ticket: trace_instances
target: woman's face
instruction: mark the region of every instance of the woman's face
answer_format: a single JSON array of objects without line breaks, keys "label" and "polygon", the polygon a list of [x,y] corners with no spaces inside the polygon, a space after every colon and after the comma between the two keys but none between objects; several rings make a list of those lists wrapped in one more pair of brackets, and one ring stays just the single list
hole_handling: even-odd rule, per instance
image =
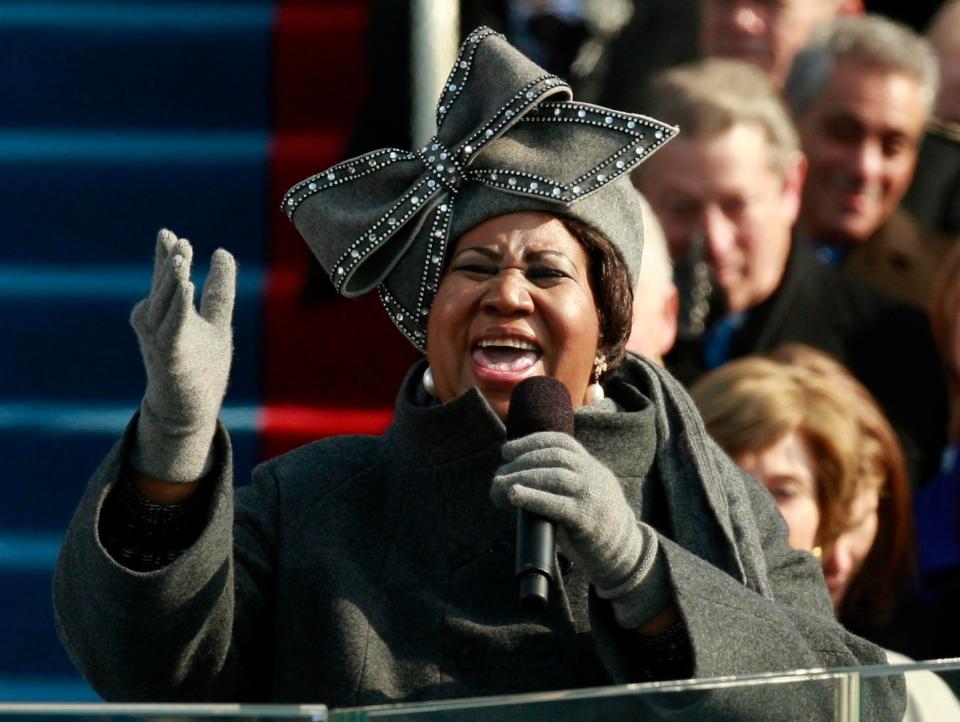
[{"label": "woman's face", "polygon": [[820,518],[817,496],[816,476],[812,457],[802,437],[795,432],[791,432],[772,445],[759,452],[745,452],[734,457],[735,462],[748,473],[759,481],[773,496],[789,528],[788,541],[792,548],[812,551],[816,544],[816,536]]},{"label": "woman's face", "polygon": [[444,403],[477,386],[500,418],[505,420],[513,387],[526,378],[543,375],[559,380],[568,388],[574,407],[581,406],[591,377],[600,331],[597,311],[590,283],[588,252],[557,218],[543,213],[521,212],[495,217],[473,228],[459,239],[432,306],[428,322],[427,355],[435,381],[437,398]]},{"label": "woman's face", "polygon": [[852,580],[860,570],[877,536],[878,524],[879,490],[875,488],[863,490],[854,500],[851,511],[851,524],[826,551],[823,560],[823,570],[827,585],[835,608],[839,608]]}]

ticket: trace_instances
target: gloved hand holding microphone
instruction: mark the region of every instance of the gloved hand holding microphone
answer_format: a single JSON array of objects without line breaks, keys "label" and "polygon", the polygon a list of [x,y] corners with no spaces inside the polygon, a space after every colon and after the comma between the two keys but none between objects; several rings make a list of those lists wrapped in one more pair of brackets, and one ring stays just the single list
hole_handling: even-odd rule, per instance
[{"label": "gloved hand holding microphone", "polygon": [[554,431],[540,431],[505,442],[502,452],[505,463],[496,471],[491,488],[491,499],[502,508],[514,507],[549,519],[556,524],[559,546],[589,578],[599,596],[611,601],[619,624],[626,628],[641,627],[670,606],[671,599],[662,556],[658,554],[658,538],[652,527],[637,519],[625,497],[619,481],[607,467],[595,458],[571,435]]}]

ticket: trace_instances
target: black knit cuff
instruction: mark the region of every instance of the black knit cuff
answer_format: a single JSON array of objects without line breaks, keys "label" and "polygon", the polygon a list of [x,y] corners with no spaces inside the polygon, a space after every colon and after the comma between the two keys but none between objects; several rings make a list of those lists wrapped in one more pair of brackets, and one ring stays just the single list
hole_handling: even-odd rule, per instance
[{"label": "black knit cuff", "polygon": [[634,639],[639,645],[639,657],[643,660],[642,681],[665,681],[691,678],[693,674],[693,657],[688,634],[683,620],[678,620],[663,634],[650,637],[635,635]]},{"label": "black knit cuff", "polygon": [[197,492],[182,503],[166,505],[154,503],[141,494],[125,475],[108,494],[101,511],[98,532],[103,546],[114,560],[131,570],[143,572],[156,570],[174,561],[196,541],[203,531],[208,515],[212,484],[202,480]]}]

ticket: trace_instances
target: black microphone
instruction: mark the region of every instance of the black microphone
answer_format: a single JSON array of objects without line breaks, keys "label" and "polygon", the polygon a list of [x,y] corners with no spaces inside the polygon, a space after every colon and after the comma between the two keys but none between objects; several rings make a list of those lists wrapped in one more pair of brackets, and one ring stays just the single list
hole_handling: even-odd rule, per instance
[{"label": "black microphone", "polygon": [[[574,435],[574,415],[569,392],[564,384],[550,377],[539,376],[524,380],[513,389],[506,424],[507,438],[513,440],[538,431],[557,431]],[[520,510],[518,514],[517,531],[516,564],[515,569],[521,607],[528,611],[540,611],[547,605],[550,583],[554,574],[555,536],[554,524],[541,516]]]}]

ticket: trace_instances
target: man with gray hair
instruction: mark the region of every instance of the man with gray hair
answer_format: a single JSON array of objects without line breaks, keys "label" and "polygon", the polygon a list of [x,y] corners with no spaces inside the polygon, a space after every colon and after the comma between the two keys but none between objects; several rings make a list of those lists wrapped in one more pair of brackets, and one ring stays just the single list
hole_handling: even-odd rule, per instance
[{"label": "man with gray hair", "polygon": [[922,308],[927,306],[932,277],[951,241],[926,232],[916,221],[898,208],[915,171],[919,143],[939,90],[937,62],[928,42],[908,27],[874,14],[838,19],[820,28],[794,61],[785,89],[809,164],[798,226],[799,235],[817,246],[820,259]]},{"label": "man with gray hair", "polygon": [[649,111],[681,129],[680,134],[635,172],[634,181],[656,212],[675,262],[687,255],[693,240],[702,244],[705,261],[724,299],[711,307],[702,336],[680,338],[665,360],[668,369],[684,383],[690,383],[706,371],[747,354],[768,352],[782,343],[802,342],[831,354],[844,364],[874,393],[903,439],[915,478],[924,478],[938,462],[946,416],[945,396],[938,358],[924,314],[818,262],[809,244],[793,241],[792,228],[798,215],[806,165],[787,109],[765,73],[739,61],[711,59],[662,73],[653,79]]}]

